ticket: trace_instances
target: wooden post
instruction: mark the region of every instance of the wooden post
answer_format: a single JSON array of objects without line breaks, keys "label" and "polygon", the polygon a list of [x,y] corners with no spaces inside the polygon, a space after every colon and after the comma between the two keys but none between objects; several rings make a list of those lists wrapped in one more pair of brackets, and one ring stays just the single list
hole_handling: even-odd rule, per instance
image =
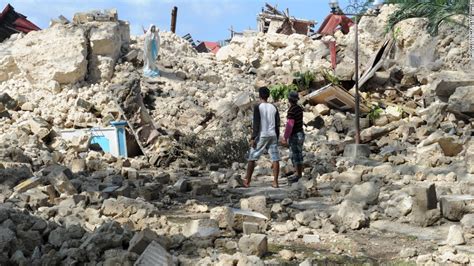
[{"label": "wooden post", "polygon": [[176,31],[176,26],[177,14],[178,8],[175,6],[174,6],[171,13],[171,32],[175,33]]}]

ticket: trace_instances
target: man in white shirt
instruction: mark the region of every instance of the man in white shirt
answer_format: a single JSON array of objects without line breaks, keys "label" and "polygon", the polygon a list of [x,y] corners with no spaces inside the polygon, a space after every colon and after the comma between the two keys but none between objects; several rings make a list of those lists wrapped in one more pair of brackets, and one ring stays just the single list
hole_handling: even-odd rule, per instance
[{"label": "man in white shirt", "polygon": [[249,187],[256,162],[267,149],[271,157],[274,180],[271,187],[278,188],[279,165],[280,157],[278,147],[280,120],[279,113],[276,107],[272,104],[267,102],[270,95],[270,90],[266,87],[261,87],[259,90],[260,103],[254,107],[253,126],[253,131],[250,143],[251,148],[249,152],[247,171],[245,179],[243,181],[244,187]]}]

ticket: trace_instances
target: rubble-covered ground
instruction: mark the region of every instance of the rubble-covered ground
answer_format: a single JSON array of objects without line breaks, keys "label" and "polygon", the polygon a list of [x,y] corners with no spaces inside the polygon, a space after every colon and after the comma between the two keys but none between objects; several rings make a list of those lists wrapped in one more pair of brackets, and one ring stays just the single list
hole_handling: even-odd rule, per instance
[{"label": "rubble-covered ground", "polygon": [[[281,188],[271,188],[271,164],[268,158],[259,160],[250,189],[241,188],[240,181],[245,172],[245,157],[256,90],[259,86],[291,81],[294,72],[309,70],[316,73],[318,86],[327,82],[320,74],[330,66],[329,51],[323,40],[313,40],[305,36],[270,34],[236,38],[216,54],[197,54],[188,42],[168,32],[160,32],[161,44],[159,63],[162,76],[153,80],[141,76],[143,36],[129,36],[128,24],[122,21],[57,24],[45,30],[13,36],[0,45],[0,265],[270,265],[310,265],[322,263],[360,264],[365,263],[474,264],[474,141],[473,136],[474,98],[474,76],[469,65],[467,29],[442,23],[438,37],[429,36],[424,19],[410,19],[399,23],[394,46],[382,66],[362,89],[365,102],[379,105],[378,116],[365,115],[361,120],[363,142],[370,145],[371,155],[366,160],[343,157],[344,146],[354,142],[354,114],[304,102],[305,139],[305,177],[296,184],[288,185],[285,176],[293,171],[286,148],[280,147],[283,156]],[[89,149],[89,136],[66,141],[59,136],[62,129],[108,126],[110,121],[122,119],[126,117],[139,136],[145,154],[125,159]],[[360,23],[361,69],[365,68],[386,37],[383,26],[395,6],[385,5],[379,17],[364,17]],[[338,32],[334,37],[338,45],[338,64],[334,75],[349,85],[353,75],[353,31],[346,35]],[[276,103],[284,120],[288,104],[283,100]]]}]

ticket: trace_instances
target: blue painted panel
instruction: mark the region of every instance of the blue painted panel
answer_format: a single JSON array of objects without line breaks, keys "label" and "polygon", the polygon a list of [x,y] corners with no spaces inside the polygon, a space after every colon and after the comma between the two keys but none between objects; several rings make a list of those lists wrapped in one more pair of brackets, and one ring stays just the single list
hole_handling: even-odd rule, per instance
[{"label": "blue painted panel", "polygon": [[125,130],[123,127],[119,127],[118,129],[117,127],[117,134],[119,150],[119,155],[125,157],[127,157],[126,140]]},{"label": "blue painted panel", "polygon": [[110,153],[110,147],[109,140],[104,136],[93,136],[91,140],[91,144],[93,144],[97,143],[101,147],[104,152],[106,152]]}]

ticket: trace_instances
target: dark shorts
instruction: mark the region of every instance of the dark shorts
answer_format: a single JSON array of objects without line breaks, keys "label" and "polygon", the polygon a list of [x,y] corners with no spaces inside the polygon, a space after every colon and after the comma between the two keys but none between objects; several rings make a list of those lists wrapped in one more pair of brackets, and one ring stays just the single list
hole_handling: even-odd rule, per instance
[{"label": "dark shorts", "polygon": [[303,132],[299,132],[297,133],[292,135],[289,139],[290,157],[292,162],[294,166],[303,164],[303,145],[305,137],[304,133]]}]

